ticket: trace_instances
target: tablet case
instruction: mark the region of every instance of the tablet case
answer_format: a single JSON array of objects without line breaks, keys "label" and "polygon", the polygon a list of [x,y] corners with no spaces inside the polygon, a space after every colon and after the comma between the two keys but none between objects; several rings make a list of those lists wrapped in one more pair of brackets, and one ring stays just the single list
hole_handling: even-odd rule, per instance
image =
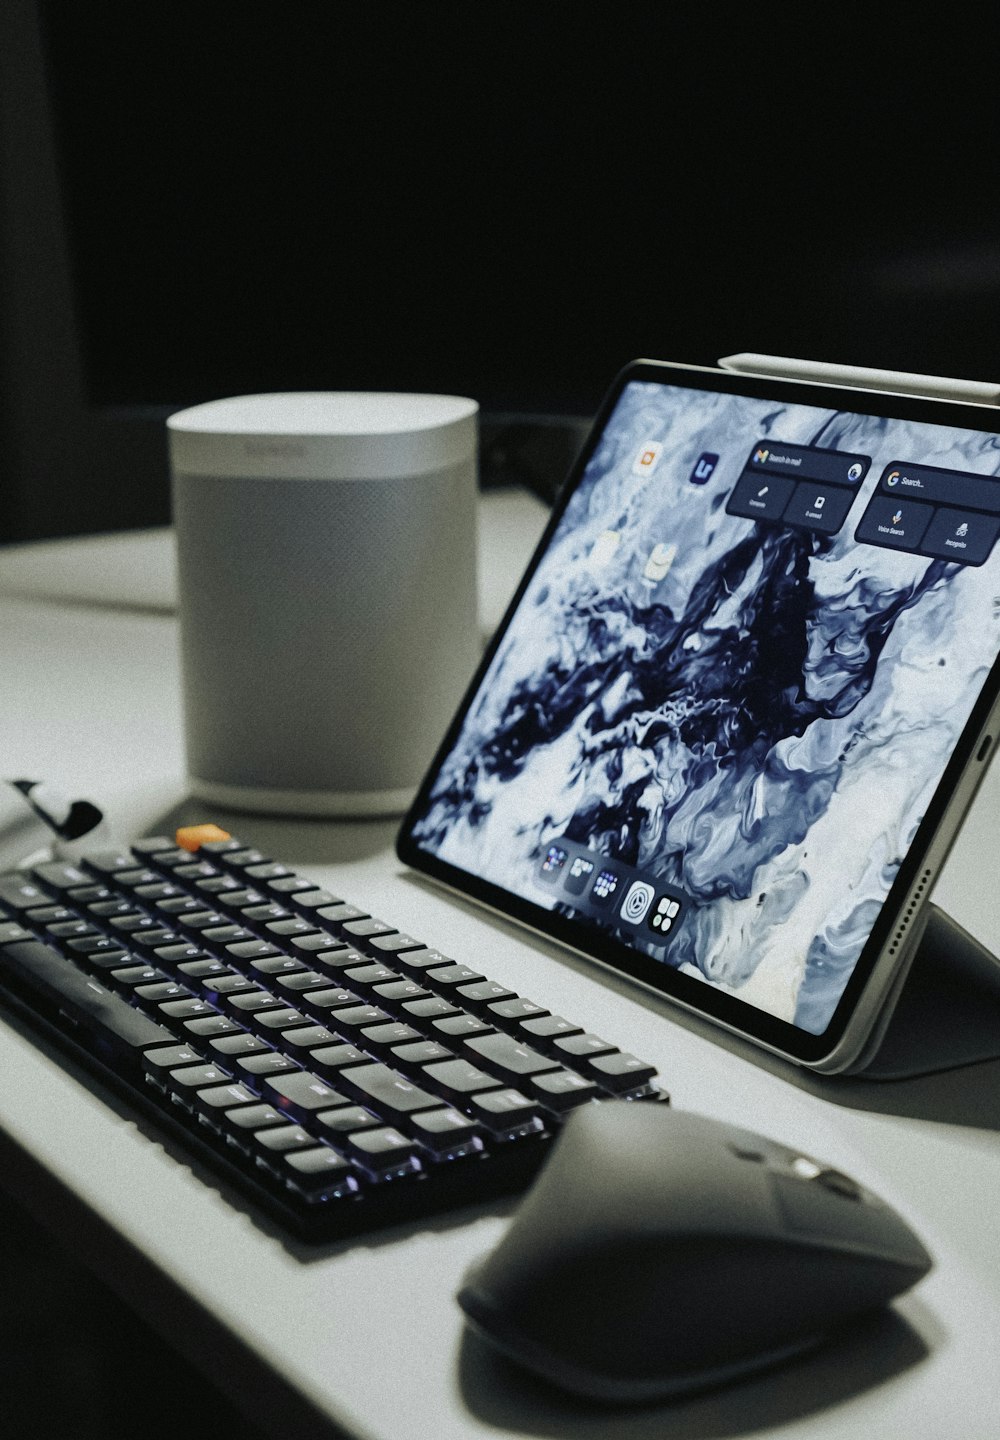
[{"label": "tablet case", "polygon": [[[900,973],[896,986],[861,1056],[845,1074],[876,1080],[903,1079],[1000,1058],[1000,960],[933,902],[911,964]],[[742,373],[774,376],[950,399],[966,399],[981,403],[1000,403],[1000,389],[995,385],[837,365],[746,352],[719,359],[720,368]]]}]

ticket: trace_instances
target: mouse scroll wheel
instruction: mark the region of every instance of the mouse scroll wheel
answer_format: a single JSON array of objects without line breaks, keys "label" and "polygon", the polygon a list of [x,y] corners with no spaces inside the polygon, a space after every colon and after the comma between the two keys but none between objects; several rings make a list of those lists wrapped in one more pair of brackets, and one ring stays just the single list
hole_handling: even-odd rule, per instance
[{"label": "mouse scroll wheel", "polygon": [[804,1156],[800,1156],[791,1162],[791,1168],[796,1175],[803,1179],[811,1181],[847,1198],[857,1200],[862,1198],[862,1188],[847,1175],[831,1167],[823,1166]]}]

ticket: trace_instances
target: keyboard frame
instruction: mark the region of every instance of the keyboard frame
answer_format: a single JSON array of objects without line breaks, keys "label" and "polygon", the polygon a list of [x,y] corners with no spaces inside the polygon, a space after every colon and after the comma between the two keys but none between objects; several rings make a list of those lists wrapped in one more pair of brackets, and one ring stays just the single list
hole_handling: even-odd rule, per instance
[{"label": "keyboard frame", "polygon": [[[219,1128],[213,1127],[155,1083],[141,1064],[140,1054],[160,1047],[155,1044],[141,1047],[129,1063],[106,1063],[91,1045],[78,1039],[58,1003],[19,983],[7,967],[0,970],[0,1007],[103,1085],[174,1141],[170,1154],[181,1163],[199,1162],[227,1188],[228,1201],[254,1218],[255,1209],[295,1239],[313,1244],[349,1239],[507,1199],[526,1190],[548,1155],[566,1117],[543,1110],[544,1129],[507,1141],[491,1137],[484,1153],[437,1162],[425,1161],[419,1173],[364,1183],[357,1193],[311,1199],[295,1191],[270,1168],[255,1161],[248,1147],[239,1147]],[[51,904],[86,909],[26,869],[15,872],[43,888]],[[154,854],[127,848],[136,868],[149,867],[169,881],[173,867],[157,865]],[[654,1083],[624,1103],[670,1103],[667,1094]],[[116,886],[114,874],[88,869],[88,879],[129,897],[129,888]],[[102,977],[67,957],[56,942],[39,939],[80,973],[101,983]],[[176,1043],[199,1044],[176,1029]],[[217,860],[219,856],[192,852],[191,859]],[[620,1097],[608,1093],[595,1102],[605,1104]],[[86,854],[73,864],[87,868]],[[151,1015],[149,1009],[133,1005],[139,1014]],[[128,952],[128,935],[121,936],[122,948]]]}]

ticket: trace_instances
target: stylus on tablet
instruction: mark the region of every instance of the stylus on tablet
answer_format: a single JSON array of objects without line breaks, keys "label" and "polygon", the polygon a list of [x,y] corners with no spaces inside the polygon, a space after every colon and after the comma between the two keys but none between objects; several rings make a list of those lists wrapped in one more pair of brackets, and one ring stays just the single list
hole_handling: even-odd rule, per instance
[{"label": "stylus on tablet", "polygon": [[719,368],[748,374],[787,378],[938,398],[948,400],[987,404],[1000,404],[1000,384],[811,361],[749,352],[741,352],[718,359]]}]

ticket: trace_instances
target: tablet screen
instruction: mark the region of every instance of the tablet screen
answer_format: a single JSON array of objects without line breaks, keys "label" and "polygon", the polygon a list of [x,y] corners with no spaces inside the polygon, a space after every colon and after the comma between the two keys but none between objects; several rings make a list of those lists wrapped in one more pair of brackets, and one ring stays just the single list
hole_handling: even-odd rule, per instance
[{"label": "tablet screen", "polygon": [[613,393],[518,596],[403,828],[402,857],[669,992],[677,983],[690,1001],[693,980],[730,1004],[812,1037],[828,1033],[843,996],[942,785],[989,679],[1000,645],[1000,436],[920,416],[951,415],[955,407],[870,397],[806,404],[801,388],[646,366],[631,367]]}]

